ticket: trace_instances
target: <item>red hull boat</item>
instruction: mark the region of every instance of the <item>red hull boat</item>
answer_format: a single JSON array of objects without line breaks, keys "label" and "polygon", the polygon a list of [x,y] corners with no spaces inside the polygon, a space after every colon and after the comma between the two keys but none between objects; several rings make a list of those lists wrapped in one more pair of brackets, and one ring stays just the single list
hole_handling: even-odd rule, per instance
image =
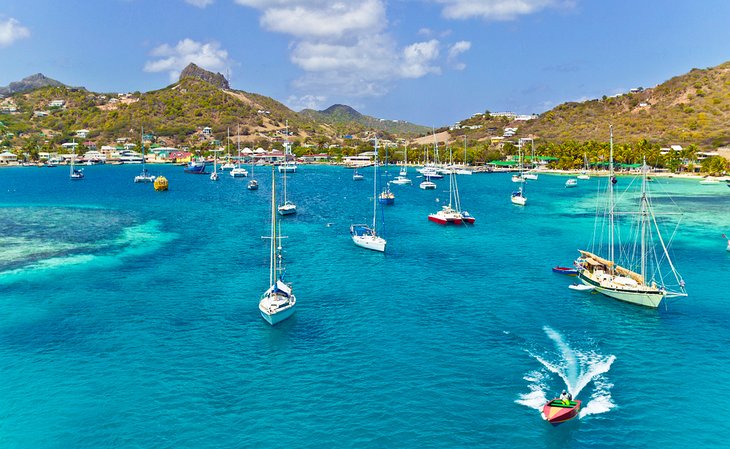
[{"label": "red hull boat", "polygon": [[541,414],[544,419],[553,425],[557,425],[576,417],[580,411],[581,401],[579,400],[570,401],[566,403],[559,399],[553,399],[544,406]]},{"label": "red hull boat", "polygon": [[574,268],[557,266],[552,268],[553,272],[567,275],[572,276],[576,276],[578,271]]}]

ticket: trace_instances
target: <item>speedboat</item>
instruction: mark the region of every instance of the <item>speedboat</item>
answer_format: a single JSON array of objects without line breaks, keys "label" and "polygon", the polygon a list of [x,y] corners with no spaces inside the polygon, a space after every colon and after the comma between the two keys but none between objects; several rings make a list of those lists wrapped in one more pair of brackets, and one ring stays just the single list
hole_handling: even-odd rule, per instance
[{"label": "speedboat", "polygon": [[544,405],[541,414],[544,420],[555,426],[574,418],[578,415],[581,405],[581,400],[576,400],[564,401],[560,399],[556,398]]},{"label": "speedboat", "polygon": [[576,291],[592,291],[596,288],[595,287],[583,284],[579,284],[576,283],[569,285],[568,289],[569,288]]},{"label": "speedboat", "polygon": [[573,187],[577,187],[578,184],[577,179],[571,178],[566,181],[565,186],[566,188]]},{"label": "speedboat", "polygon": [[356,168],[355,170],[352,177],[353,181],[360,181],[364,179],[364,176],[358,172]]}]

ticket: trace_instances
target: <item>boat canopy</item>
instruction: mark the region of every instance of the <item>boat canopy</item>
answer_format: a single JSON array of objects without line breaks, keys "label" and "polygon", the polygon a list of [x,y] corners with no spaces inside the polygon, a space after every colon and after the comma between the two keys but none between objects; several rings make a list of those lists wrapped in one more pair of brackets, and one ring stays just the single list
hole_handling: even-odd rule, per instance
[{"label": "boat canopy", "polygon": [[278,279],[274,285],[273,285],[268,289],[266,293],[267,295],[272,292],[279,292],[284,294],[288,297],[289,295],[290,297],[292,292],[290,287],[280,279]]}]

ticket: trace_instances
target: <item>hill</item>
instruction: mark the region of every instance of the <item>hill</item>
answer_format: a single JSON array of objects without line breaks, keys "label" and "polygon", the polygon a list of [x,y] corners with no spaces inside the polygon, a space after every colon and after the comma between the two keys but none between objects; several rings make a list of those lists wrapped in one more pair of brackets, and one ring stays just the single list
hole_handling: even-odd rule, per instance
[{"label": "hill", "polygon": [[[662,145],[679,144],[684,146],[694,144],[706,149],[730,144],[730,61],[717,66],[705,69],[693,69],[688,73],[673,78],[652,88],[643,89],[638,88],[621,95],[580,102],[566,102],[544,113],[534,120],[506,123],[502,126],[519,127],[514,138],[534,136],[542,141],[560,144],[569,141],[607,141],[609,125],[613,125],[616,140],[622,142],[635,142],[645,139],[650,142]],[[502,135],[503,127],[494,129],[494,117],[484,116],[462,120],[461,125],[483,125],[479,130],[462,132],[479,139]],[[491,133],[485,130],[492,128]]]},{"label": "hill", "polygon": [[387,133],[402,136],[413,136],[428,133],[431,129],[424,126],[417,125],[401,120],[392,120],[380,119],[364,115],[349,106],[339,104],[335,104],[324,110],[318,111],[310,109],[306,109],[299,112],[299,114],[312,120],[331,125],[338,129],[342,130],[344,134],[354,134],[369,129],[379,130]]},{"label": "hill", "polygon": [[56,80],[47,77],[40,73],[32,75],[15,82],[11,82],[8,86],[0,87],[0,96],[10,96],[19,93],[21,93],[49,86],[64,87],[64,84]]}]

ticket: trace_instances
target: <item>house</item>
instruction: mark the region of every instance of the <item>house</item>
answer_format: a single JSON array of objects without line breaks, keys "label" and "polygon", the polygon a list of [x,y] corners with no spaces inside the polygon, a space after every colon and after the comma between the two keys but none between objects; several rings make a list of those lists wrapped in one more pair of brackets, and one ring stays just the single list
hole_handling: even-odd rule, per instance
[{"label": "house", "polygon": [[330,156],[326,153],[320,153],[318,154],[311,154],[302,156],[300,159],[303,162],[326,162],[330,160]]},{"label": "house", "polygon": [[65,100],[52,100],[48,105],[49,108],[61,108],[65,106]]},{"label": "house", "polygon": [[136,144],[132,143],[125,143],[123,146],[124,150],[128,150],[126,151],[133,150],[136,146]]},{"label": "house", "polygon": [[103,163],[106,161],[107,157],[106,155],[98,151],[97,152],[95,148],[93,150],[87,151],[84,155],[84,159],[88,160],[86,161],[99,162]]},{"label": "house", "polygon": [[0,154],[0,164],[6,164],[17,163],[18,156],[13,153],[9,151],[5,151],[1,153]]},{"label": "house", "polygon": [[207,126],[202,129],[203,136],[211,136],[212,134],[212,128]]},{"label": "house", "polygon": [[83,146],[87,148],[89,150],[97,150],[97,146],[95,142],[89,141],[87,141],[83,143]]},{"label": "house", "polygon": [[16,106],[11,104],[7,104],[9,105],[3,105],[0,109],[0,113],[7,114],[16,113],[18,110]]},{"label": "house", "polygon": [[33,112],[34,117],[45,117],[49,115],[49,114],[47,111],[37,110]]},{"label": "house", "polygon": [[75,130],[76,136],[76,137],[83,138],[87,138],[89,133],[89,130],[85,129]]},{"label": "house", "polygon": [[71,151],[75,151],[77,146],[78,146],[78,143],[74,142],[67,142],[60,145],[66,150]]}]

